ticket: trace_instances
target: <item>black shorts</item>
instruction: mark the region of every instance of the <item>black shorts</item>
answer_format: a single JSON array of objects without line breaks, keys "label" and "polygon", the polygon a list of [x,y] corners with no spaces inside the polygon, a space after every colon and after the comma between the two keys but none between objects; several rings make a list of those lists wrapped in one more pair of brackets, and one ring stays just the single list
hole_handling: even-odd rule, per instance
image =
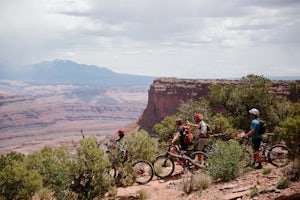
[{"label": "black shorts", "polygon": [[258,151],[260,148],[261,143],[262,139],[260,138],[254,138],[256,139],[252,139],[253,147],[254,151]]}]

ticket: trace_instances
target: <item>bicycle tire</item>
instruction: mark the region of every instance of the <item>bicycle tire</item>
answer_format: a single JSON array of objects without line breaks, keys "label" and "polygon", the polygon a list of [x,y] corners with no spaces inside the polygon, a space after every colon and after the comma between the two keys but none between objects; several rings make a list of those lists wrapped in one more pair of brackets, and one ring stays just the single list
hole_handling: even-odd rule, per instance
[{"label": "bicycle tire", "polygon": [[290,162],[289,157],[289,153],[290,151],[288,147],[284,145],[280,144],[276,144],[278,145],[273,145],[269,150],[267,156],[268,162],[269,162],[273,165],[277,167],[282,167],[286,166]]},{"label": "bicycle tire", "polygon": [[[193,152],[189,157],[196,163],[201,166],[200,168],[206,168],[208,166],[209,162],[209,156],[205,153],[201,151],[195,151],[197,152]],[[188,166],[191,172],[196,171],[199,169],[199,167],[190,162],[189,162]]]},{"label": "bicycle tire", "polygon": [[173,174],[175,167],[174,161],[167,155],[163,154],[165,155],[160,155],[156,157],[153,163],[154,172],[156,176],[162,179],[168,178],[169,177]]},{"label": "bicycle tire", "polygon": [[133,168],[136,173],[136,183],[143,185],[149,183],[153,178],[154,174],[154,170],[152,164],[150,162],[143,160],[139,161],[137,161],[137,162],[133,164]]}]

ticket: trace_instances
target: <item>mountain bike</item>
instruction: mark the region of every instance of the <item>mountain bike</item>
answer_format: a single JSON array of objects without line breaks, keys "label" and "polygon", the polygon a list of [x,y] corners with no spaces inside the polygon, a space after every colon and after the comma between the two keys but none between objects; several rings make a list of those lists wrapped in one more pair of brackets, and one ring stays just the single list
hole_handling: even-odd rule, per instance
[{"label": "mountain bike", "polygon": [[[289,156],[290,149],[285,145],[283,144],[276,144],[274,145],[270,144],[270,141],[271,137],[275,134],[271,133],[266,133],[266,139],[263,139],[260,146],[261,154],[262,161],[267,162],[268,162],[274,166],[279,167],[283,167],[289,164],[290,161]],[[251,138],[247,137],[243,137],[242,140],[242,145],[248,146],[252,146],[252,143]],[[250,158],[253,160],[252,152],[251,154],[249,151],[249,160]]]},{"label": "mountain bike", "polygon": [[153,162],[154,172],[156,176],[162,179],[164,179],[170,177],[173,173],[175,169],[175,160],[181,160],[183,159],[184,161],[182,165],[184,169],[184,172],[188,170],[193,173],[199,169],[204,167],[203,164],[203,157],[205,156],[203,152],[197,151],[191,153],[190,155],[188,151],[185,151],[179,150],[177,154],[172,153],[171,150],[172,146],[168,146],[168,149],[166,153],[157,156]]},{"label": "mountain bike", "polygon": [[112,150],[110,150],[106,151],[111,162],[112,162],[112,166],[107,171],[106,175],[108,175],[116,179],[121,178],[125,179],[130,178],[129,174],[125,168],[126,164],[130,164],[132,167],[133,171],[133,175],[135,179],[136,183],[143,185],[148,183],[153,179],[154,175],[154,170],[152,165],[149,161],[143,160],[137,160],[137,161],[134,159],[128,158],[127,151],[127,147],[125,143],[122,143],[124,144],[111,146],[107,149],[114,149],[117,151],[113,153]]}]

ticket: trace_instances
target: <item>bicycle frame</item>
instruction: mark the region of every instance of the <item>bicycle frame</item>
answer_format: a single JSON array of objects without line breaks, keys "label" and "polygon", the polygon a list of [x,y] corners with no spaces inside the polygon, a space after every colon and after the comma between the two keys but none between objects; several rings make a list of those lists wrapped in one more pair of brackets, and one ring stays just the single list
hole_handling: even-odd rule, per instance
[{"label": "bicycle frame", "polygon": [[[204,166],[202,166],[198,163],[195,162],[192,158],[187,155],[186,156],[187,151],[181,151],[180,149],[179,153],[177,150],[178,154],[172,153],[171,151],[171,147],[169,147],[167,152],[164,155],[169,157],[170,158],[184,159],[184,160],[189,162],[196,166],[197,167],[201,168]],[[199,151],[196,151],[191,154],[193,154]]]},{"label": "bicycle frame", "polygon": [[[262,141],[260,145],[261,157],[262,161],[270,163],[275,166],[277,167],[281,167],[286,166],[289,162],[289,160],[288,155],[290,150],[289,149],[286,145],[282,144],[279,144],[269,145],[268,139],[265,143],[265,141]],[[251,139],[249,138],[244,138],[246,139],[246,143],[243,145],[252,145]],[[269,140],[269,138],[274,135],[272,134],[267,134]]]}]

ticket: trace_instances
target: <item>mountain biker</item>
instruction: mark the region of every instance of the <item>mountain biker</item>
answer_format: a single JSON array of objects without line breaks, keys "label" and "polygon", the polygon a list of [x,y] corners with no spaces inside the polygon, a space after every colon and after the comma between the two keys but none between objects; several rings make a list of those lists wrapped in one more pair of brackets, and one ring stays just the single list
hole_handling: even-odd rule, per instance
[{"label": "mountain biker", "polygon": [[260,146],[262,139],[262,137],[260,133],[259,132],[259,124],[260,122],[258,116],[259,118],[259,110],[255,109],[257,108],[252,108],[249,112],[251,120],[250,127],[250,131],[249,131],[244,135],[247,137],[251,137],[253,146],[252,145],[254,152],[254,161],[253,165],[255,165],[255,163],[258,163],[258,166],[255,167],[255,169],[261,169],[263,168],[261,160],[260,150]]},{"label": "mountain biker", "polygon": [[109,151],[111,150],[115,150],[121,147],[119,146],[122,146],[122,143],[124,146],[123,142],[121,142],[125,135],[125,131],[123,129],[119,129],[117,132],[118,139],[117,137],[116,139],[116,136],[113,137],[109,139],[109,141],[106,145]]},{"label": "mountain biker", "polygon": [[[171,150],[172,153],[176,154],[181,150],[187,150],[190,145],[192,145],[192,141],[190,141],[186,140],[186,136],[187,134],[191,134],[189,130],[191,129],[187,126],[183,126],[183,121],[181,118],[177,118],[175,122],[176,122],[177,130],[177,131],[174,136],[170,144],[168,145],[170,146],[175,143],[178,139],[179,137],[179,145],[175,145]],[[175,164],[179,165],[182,165],[184,162],[183,158],[182,160],[180,160]]]},{"label": "mountain biker", "polygon": [[209,139],[208,135],[207,126],[206,122],[203,119],[203,115],[198,113],[193,116],[194,120],[196,123],[197,124],[193,124],[188,121],[187,120],[187,124],[193,126],[197,128],[196,133],[198,140],[197,149],[204,152],[204,149],[206,145],[207,144]]},{"label": "mountain biker", "polygon": [[120,142],[123,138],[125,134],[125,131],[123,129],[119,129],[117,133],[118,133],[119,138],[114,141],[116,142]]}]

